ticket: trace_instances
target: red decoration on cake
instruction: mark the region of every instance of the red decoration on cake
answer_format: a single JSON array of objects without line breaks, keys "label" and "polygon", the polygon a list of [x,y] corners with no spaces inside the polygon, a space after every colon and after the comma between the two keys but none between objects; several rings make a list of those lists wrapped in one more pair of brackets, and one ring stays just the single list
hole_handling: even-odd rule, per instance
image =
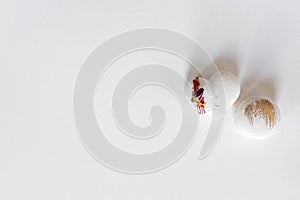
[{"label": "red decoration on cake", "polygon": [[200,82],[199,77],[195,77],[197,78],[193,79],[193,88],[192,97],[191,101],[196,103],[197,110],[199,114],[204,114],[206,113],[205,109],[205,105],[206,103],[203,95],[204,93],[204,88],[199,88],[200,86]]},{"label": "red decoration on cake", "polygon": [[200,84],[199,78],[197,76],[193,81],[193,89],[195,93],[199,88]]}]

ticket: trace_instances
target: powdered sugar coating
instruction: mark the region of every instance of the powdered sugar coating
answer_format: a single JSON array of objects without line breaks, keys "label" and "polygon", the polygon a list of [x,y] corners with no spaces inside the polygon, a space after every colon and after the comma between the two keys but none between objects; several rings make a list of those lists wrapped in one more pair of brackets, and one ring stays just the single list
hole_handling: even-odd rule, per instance
[{"label": "powdered sugar coating", "polygon": [[[239,104],[239,105],[235,111],[234,116],[235,125],[238,131],[243,135],[249,138],[256,139],[264,139],[270,137],[275,131],[280,121],[280,115],[279,108],[269,99],[265,97],[250,97]],[[250,107],[252,109],[256,109],[255,111],[250,113],[246,110]],[[266,112],[272,113],[272,116],[268,116]],[[258,106],[256,105],[261,102],[266,102]]]},{"label": "powdered sugar coating", "polygon": [[[233,105],[240,93],[240,85],[238,79],[234,75],[229,72],[218,72],[211,77],[211,79],[207,80],[203,78],[199,77],[200,83],[200,87],[204,88],[204,95],[206,103],[205,108],[205,112],[204,116],[213,117],[217,120],[223,118],[226,109]],[[197,108],[194,102],[191,101],[193,89],[193,79],[185,86],[185,98],[190,106],[191,106],[197,114]]]}]

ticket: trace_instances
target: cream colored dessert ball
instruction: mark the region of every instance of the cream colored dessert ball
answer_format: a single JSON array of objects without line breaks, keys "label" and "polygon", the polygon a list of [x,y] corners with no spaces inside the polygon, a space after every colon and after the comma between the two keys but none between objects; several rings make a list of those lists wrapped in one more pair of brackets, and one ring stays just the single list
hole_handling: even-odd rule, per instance
[{"label": "cream colored dessert ball", "polygon": [[235,125],[238,131],[243,135],[249,138],[256,139],[264,139],[270,137],[275,131],[279,123],[280,119],[280,113],[278,107],[269,99],[265,97],[250,97],[239,104],[235,112],[234,117]]}]

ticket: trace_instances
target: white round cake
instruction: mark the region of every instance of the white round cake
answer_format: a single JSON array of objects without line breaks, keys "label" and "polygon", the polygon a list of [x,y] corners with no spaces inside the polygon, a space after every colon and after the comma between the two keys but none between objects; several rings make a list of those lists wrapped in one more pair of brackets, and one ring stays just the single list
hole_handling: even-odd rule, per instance
[{"label": "white round cake", "polygon": [[225,113],[225,109],[233,105],[240,93],[240,85],[238,79],[234,75],[229,72],[218,72],[211,77],[211,79],[207,80],[200,77],[196,77],[187,84],[185,88],[185,96],[188,103],[193,109],[197,113],[205,116],[212,117],[216,120],[223,118]]},{"label": "white round cake", "polygon": [[[233,105],[239,96],[240,92],[240,85],[239,81],[232,73],[224,71],[223,71],[216,73],[210,78],[209,83],[211,87],[212,89],[213,87],[213,94],[214,92],[216,102],[219,102],[220,105],[225,102],[225,107],[228,108]],[[224,98],[224,94],[222,99],[222,92],[224,93],[225,91],[225,100]]]},{"label": "white round cake", "polygon": [[278,108],[270,99],[263,97],[250,97],[239,104],[236,110],[234,115],[235,125],[238,131],[243,135],[250,138],[255,139],[264,139],[269,137],[273,134],[275,129],[278,125],[280,121],[280,113]]},{"label": "white round cake", "polygon": [[[201,88],[203,88],[203,95],[205,102],[205,106],[203,116],[207,116],[210,117],[212,116],[213,102],[211,99],[212,95],[209,87],[208,80],[205,79],[200,77],[196,77],[194,78],[198,78]],[[193,87],[193,80],[189,82],[188,82],[185,87],[185,98],[187,102],[191,107],[193,112],[197,113],[195,114],[200,114],[196,103],[192,101],[192,94],[194,90]]]}]

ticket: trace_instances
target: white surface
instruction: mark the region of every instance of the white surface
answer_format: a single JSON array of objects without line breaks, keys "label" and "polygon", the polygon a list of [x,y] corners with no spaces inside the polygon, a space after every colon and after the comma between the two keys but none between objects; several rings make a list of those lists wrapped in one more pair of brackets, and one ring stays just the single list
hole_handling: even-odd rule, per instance
[{"label": "white surface", "polygon": [[[292,200],[300,198],[300,139],[298,122],[300,93],[296,90],[299,86],[300,60],[299,52],[300,42],[300,1],[220,1],[216,0],[194,1],[114,1],[34,1],[22,1],[1,1],[0,6],[1,35],[0,40],[0,88],[1,93],[0,136],[0,199],[126,199],[252,199],[288,199]],[[72,116],[72,96],[74,84],[82,63],[93,49],[113,35],[129,30],[144,27],[154,27],[171,29],[182,33],[192,38],[204,46],[221,69],[228,69],[237,74],[242,84],[242,96],[248,90],[257,95],[264,94],[273,99],[281,110],[281,124],[277,133],[267,140],[261,141],[251,141],[237,134],[233,128],[232,117],[228,114],[223,135],[213,152],[204,161],[196,160],[200,149],[196,142],[180,160],[170,167],[160,172],[138,176],[118,173],[101,165],[92,158],[81,145],[75,131]]]}]

